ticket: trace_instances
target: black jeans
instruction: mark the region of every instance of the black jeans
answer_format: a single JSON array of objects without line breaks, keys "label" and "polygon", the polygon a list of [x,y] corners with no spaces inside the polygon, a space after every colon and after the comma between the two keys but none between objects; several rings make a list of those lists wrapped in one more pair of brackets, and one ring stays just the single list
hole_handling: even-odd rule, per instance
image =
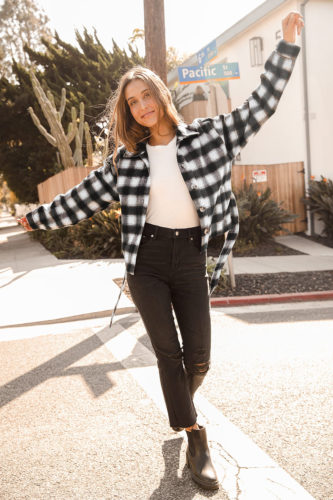
[{"label": "black jeans", "polygon": [[[184,229],[171,229],[146,223],[138,252],[134,275],[127,273],[127,282],[134,302],[139,312],[152,344],[156,356],[161,384],[171,427],[189,427],[196,422],[197,415],[189,389],[184,368],[190,373],[207,373],[210,367],[211,329],[209,291],[208,275],[206,269],[207,252],[200,253],[201,239],[200,226]],[[182,348],[180,345],[172,311],[172,307],[176,316],[182,341]]]}]

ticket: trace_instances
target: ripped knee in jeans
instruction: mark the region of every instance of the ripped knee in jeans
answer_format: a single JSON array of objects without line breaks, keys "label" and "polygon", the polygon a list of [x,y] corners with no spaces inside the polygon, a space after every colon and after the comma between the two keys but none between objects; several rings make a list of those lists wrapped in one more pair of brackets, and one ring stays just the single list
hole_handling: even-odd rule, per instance
[{"label": "ripped knee in jeans", "polygon": [[204,363],[196,363],[191,365],[190,369],[189,369],[186,367],[187,372],[190,373],[196,374],[197,373],[207,373],[210,368],[210,362],[206,362]]}]

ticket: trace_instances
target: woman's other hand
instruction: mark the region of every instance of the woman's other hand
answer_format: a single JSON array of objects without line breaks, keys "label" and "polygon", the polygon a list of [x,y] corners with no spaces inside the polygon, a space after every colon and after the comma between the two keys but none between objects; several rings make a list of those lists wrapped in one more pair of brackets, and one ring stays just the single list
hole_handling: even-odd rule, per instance
[{"label": "woman's other hand", "polygon": [[29,231],[33,231],[33,230],[29,224],[26,218],[27,217],[21,217],[16,219],[18,223],[22,225],[23,226],[25,230]]},{"label": "woman's other hand", "polygon": [[297,27],[297,33],[299,36],[304,25],[304,21],[302,15],[296,11],[292,11],[282,20],[283,38],[286,42],[291,43],[295,43],[295,39],[296,35],[295,30]]}]

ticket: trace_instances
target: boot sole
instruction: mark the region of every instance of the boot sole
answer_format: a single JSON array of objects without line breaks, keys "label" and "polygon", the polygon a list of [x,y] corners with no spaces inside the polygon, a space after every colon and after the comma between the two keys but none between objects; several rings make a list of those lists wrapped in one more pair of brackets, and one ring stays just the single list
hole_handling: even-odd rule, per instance
[{"label": "boot sole", "polygon": [[215,483],[209,482],[210,483],[205,482],[193,473],[192,468],[191,470],[189,458],[187,452],[186,454],[186,463],[190,471],[192,479],[204,489],[215,490],[219,489],[219,483],[217,480]]}]

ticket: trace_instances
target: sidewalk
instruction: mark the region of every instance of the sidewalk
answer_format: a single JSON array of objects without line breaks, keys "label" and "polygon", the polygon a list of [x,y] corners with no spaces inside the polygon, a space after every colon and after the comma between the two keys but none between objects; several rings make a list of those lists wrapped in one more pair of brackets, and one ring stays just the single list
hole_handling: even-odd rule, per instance
[{"label": "sidewalk", "polygon": [[[88,318],[104,317],[111,314],[113,306],[119,293],[119,287],[113,282],[113,278],[118,278],[123,276],[125,268],[123,259],[87,260],[67,260],[57,259],[39,243],[30,239],[29,234],[22,228],[18,226],[14,218],[4,214],[0,218],[0,300],[1,308],[0,327],[27,324],[57,322]],[[133,304],[123,293],[118,306],[117,313],[122,314],[136,310]]]},{"label": "sidewalk", "polygon": [[[111,314],[119,293],[119,287],[114,283],[114,279],[123,277],[125,267],[123,259],[73,260],[57,259],[40,244],[31,240],[29,235],[16,222],[15,218],[3,213],[0,217],[0,296],[1,310],[0,327],[57,322],[88,318],[104,317]],[[278,237],[277,241],[308,254],[302,255],[267,257],[249,257],[233,258],[233,262],[235,274],[251,273],[255,274],[268,273],[327,270],[333,270],[333,250],[304,238],[293,235]],[[225,305],[251,303],[251,298],[227,297],[224,302],[216,298],[212,299],[212,305]],[[117,314],[122,314],[136,310],[134,305],[123,292],[118,306]],[[256,304],[262,296],[255,296]],[[282,300],[292,300],[288,295]],[[263,296],[266,302],[269,297]],[[313,293],[311,297],[307,300],[313,300]]]},{"label": "sidewalk", "polygon": [[265,257],[242,257],[233,259],[235,274],[259,274],[266,273],[289,272],[320,271],[333,269],[333,249],[296,235],[290,235],[286,236],[281,236],[274,238],[277,242],[306,254],[306,255],[273,256]]}]

